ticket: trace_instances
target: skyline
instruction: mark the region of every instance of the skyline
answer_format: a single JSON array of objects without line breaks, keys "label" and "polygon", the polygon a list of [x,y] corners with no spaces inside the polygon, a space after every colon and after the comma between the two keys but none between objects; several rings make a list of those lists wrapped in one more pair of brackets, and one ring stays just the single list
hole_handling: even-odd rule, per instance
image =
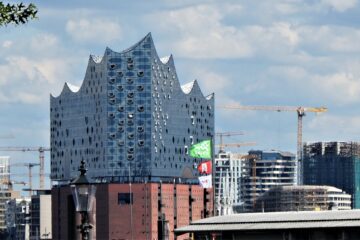
[{"label": "skyline", "polygon": [[[107,46],[117,52],[127,49],[151,31],[159,56],[173,55],[180,83],[185,84],[197,78],[204,95],[215,92],[215,105],[238,103],[246,105],[279,105],[290,106],[327,107],[329,112],[316,116],[310,113],[303,120],[303,141],[360,141],[360,113],[358,105],[360,101],[360,66],[359,51],[360,29],[359,2],[355,0],[333,0],[303,1],[293,0],[257,2],[247,1],[227,1],[220,3],[213,1],[198,1],[196,5],[189,1],[172,1],[166,0],[153,2],[109,1],[102,3],[95,1],[65,1],[52,3],[36,1],[40,18],[18,27],[11,26],[0,28],[0,112],[0,146],[50,146],[50,94],[59,95],[65,82],[79,86],[84,78],[89,54],[102,56]],[[252,149],[278,149],[296,153],[296,113],[288,113],[223,110],[216,109],[215,114],[215,128],[217,132],[228,131],[245,131],[245,136],[225,139],[229,142],[257,142],[256,146],[239,148],[240,153]],[[20,161],[33,157],[37,162],[37,153],[32,154],[0,152],[0,155],[9,155]],[[51,158],[46,154],[47,170]]]}]

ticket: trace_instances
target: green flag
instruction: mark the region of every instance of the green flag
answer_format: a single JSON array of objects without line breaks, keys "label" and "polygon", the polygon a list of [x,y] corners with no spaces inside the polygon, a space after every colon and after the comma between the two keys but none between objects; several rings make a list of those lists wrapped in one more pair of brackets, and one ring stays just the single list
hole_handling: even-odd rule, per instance
[{"label": "green flag", "polygon": [[190,151],[190,156],[196,158],[204,158],[211,159],[212,157],[211,148],[211,140],[204,140],[200,142],[191,146]]}]

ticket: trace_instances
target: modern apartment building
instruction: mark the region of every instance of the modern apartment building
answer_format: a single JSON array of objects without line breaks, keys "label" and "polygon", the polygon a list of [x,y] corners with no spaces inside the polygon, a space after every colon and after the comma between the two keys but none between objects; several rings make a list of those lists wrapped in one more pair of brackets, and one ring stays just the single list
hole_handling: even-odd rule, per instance
[{"label": "modern apartment building", "polygon": [[116,52],[108,48],[102,57],[90,56],[84,79],[80,88],[66,83],[60,95],[50,99],[51,137],[51,179],[61,181],[67,181],[75,177],[81,160],[85,160],[89,178],[95,179],[103,182],[124,182],[129,180],[129,174],[134,181],[151,181],[170,180],[175,178],[190,179],[196,179],[197,173],[193,166],[202,160],[189,157],[188,152],[191,144],[214,137],[214,95],[203,95],[196,80],[181,86],[178,79],[172,56],[159,59],[150,33],[141,40],[131,47],[121,52]]},{"label": "modern apartment building", "polygon": [[253,211],[256,203],[256,199],[264,193],[274,187],[288,185],[294,185],[296,182],[296,162],[295,155],[289,152],[275,151],[267,151],[255,150],[248,152],[248,158],[246,162],[247,168],[242,185],[244,197],[244,207],[245,211]]},{"label": "modern apartment building", "polygon": [[342,190],[351,195],[352,199],[352,208],[360,208],[360,144],[353,142],[317,142],[315,143],[308,143],[304,145],[303,152],[303,181],[305,185],[324,185],[333,186]]},{"label": "modern apartment building", "polygon": [[240,211],[243,205],[242,199],[243,195],[241,191],[241,186],[242,178],[246,172],[246,161],[243,154],[239,154],[227,152],[221,152],[216,155],[215,160],[215,174],[214,179],[215,193],[215,207],[216,215],[228,215]]},{"label": "modern apartment building", "polygon": [[309,211],[332,210],[351,210],[351,195],[347,194],[340,189],[334,187],[326,186],[304,185],[298,185],[296,186],[278,186],[272,188],[257,199],[255,207],[255,212],[269,212],[292,211]]}]

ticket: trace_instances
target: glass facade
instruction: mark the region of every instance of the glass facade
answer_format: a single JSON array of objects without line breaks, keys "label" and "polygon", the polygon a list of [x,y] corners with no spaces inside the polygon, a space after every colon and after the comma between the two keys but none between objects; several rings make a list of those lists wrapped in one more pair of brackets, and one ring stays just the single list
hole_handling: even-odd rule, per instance
[{"label": "glass facade", "polygon": [[336,187],[341,189],[352,196],[352,208],[360,208],[360,147],[359,143],[349,142],[316,142],[318,143],[305,144],[303,154],[303,182],[307,185],[327,185]]},{"label": "glass facade", "polygon": [[158,58],[150,33],[145,38],[130,48],[122,52],[115,52],[108,48],[102,58],[91,56],[81,89],[66,83],[63,90],[59,97],[51,97],[51,178],[55,180],[68,180],[77,175],[77,169],[81,160],[85,160],[89,170],[88,175],[101,181],[124,182],[129,180],[129,175],[132,180],[141,181],[149,180],[154,181],[163,179],[178,178],[192,179],[196,177],[196,172],[193,167],[194,163],[199,163],[202,159],[193,159],[188,154],[188,150],[192,144],[202,140],[212,138],[214,134],[214,94],[204,97],[196,81],[180,86],[172,57]]}]

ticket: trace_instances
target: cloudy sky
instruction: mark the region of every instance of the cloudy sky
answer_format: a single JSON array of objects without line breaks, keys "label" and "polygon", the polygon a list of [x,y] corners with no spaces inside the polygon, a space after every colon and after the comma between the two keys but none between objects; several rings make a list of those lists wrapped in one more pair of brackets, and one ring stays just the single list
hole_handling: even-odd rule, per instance
[{"label": "cloudy sky", "polygon": [[[49,146],[49,94],[59,95],[65,81],[80,86],[83,79],[89,54],[102,55],[107,46],[116,51],[120,51],[132,45],[151,31],[159,56],[174,55],[178,75],[182,84],[197,78],[204,94],[215,92],[217,105],[238,103],[245,105],[328,106],[329,112],[319,115],[309,113],[304,119],[303,141],[360,141],[360,4],[358,0],[283,0],[249,1],[182,0],[144,1],[116,0],[98,1],[94,0],[64,1],[34,1],[39,10],[38,19],[22,26],[0,27],[0,146]],[[216,110],[216,131],[244,131],[246,135],[225,139],[229,142],[257,142],[252,148],[296,151],[296,112],[267,112],[231,110]],[[10,155],[15,161],[37,161],[37,153],[18,153],[0,152],[0,155]],[[244,147],[237,151],[247,151]]]}]

